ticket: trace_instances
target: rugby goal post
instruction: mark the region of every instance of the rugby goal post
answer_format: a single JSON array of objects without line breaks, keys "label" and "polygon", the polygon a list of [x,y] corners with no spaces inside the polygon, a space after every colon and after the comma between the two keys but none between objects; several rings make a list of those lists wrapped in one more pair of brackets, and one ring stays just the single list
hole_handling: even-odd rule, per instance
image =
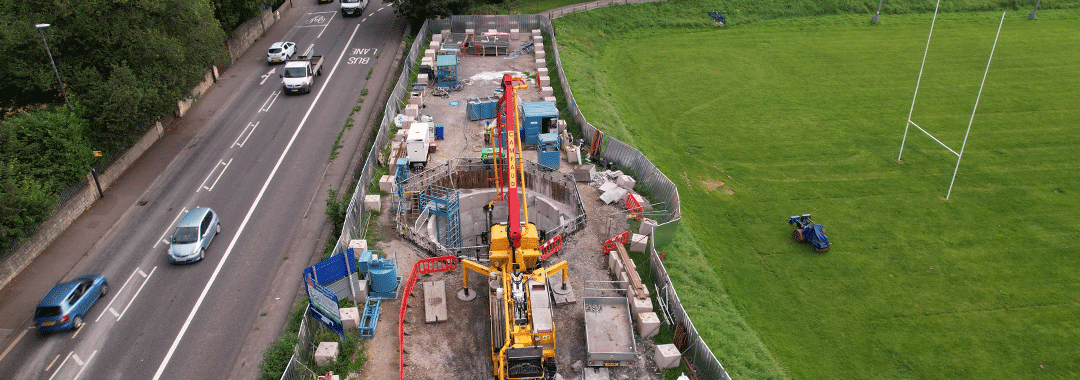
[{"label": "rugby goal post", "polygon": [[962,144],[958,152],[912,121],[912,116],[925,63],[940,3],[940,0],[937,3],[928,38],[912,101],[897,161],[901,160],[905,143],[910,127],[914,126],[957,157],[957,161],[945,200],[949,199],[954,185],[960,162],[962,158],[971,129],[973,121],[985,83],[986,79],[1003,23],[1005,16],[1005,12],[1003,12],[999,26],[980,86],[979,90],[964,137]]}]

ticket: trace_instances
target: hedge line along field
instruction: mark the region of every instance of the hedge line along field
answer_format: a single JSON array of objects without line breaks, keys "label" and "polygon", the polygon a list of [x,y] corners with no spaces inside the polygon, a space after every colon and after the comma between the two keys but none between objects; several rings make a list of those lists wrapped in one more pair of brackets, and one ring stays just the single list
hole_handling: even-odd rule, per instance
[{"label": "hedge line along field", "polygon": [[[957,157],[914,127],[909,131],[902,161],[897,160],[933,13],[882,15],[882,24],[870,25],[868,14],[779,19],[759,18],[723,29],[712,27],[704,6],[691,12],[694,2],[667,2],[600,9],[555,20],[560,53],[571,88],[586,118],[606,132],[639,148],[679,186],[684,221],[674,242],[663,248],[670,273],[695,324],[734,379],[887,379],[1080,378],[1080,221],[1080,158],[1080,10],[1040,10],[1038,21],[1027,20],[1029,9],[1008,10],[950,200],[945,199]],[[990,11],[939,14],[912,119],[955,150],[960,149],[1002,12]],[[787,216],[811,212],[835,245],[825,255],[791,241]]]}]

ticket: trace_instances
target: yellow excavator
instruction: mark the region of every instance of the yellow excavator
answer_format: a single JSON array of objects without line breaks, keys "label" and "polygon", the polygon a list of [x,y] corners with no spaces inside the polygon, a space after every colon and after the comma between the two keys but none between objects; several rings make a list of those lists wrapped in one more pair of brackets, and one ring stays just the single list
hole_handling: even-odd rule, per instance
[{"label": "yellow excavator", "polygon": [[[464,294],[468,296],[469,270],[478,272],[497,285],[489,294],[491,319],[491,347],[494,376],[500,380],[515,379],[551,379],[556,373],[555,348],[556,344],[551,300],[547,280],[548,276],[561,272],[561,286],[568,284],[567,263],[563,261],[548,268],[539,267],[542,258],[538,231],[535,225],[529,221],[524,191],[517,107],[516,90],[526,87],[523,79],[506,74],[502,80],[503,96],[497,104],[499,111],[496,136],[504,133],[506,138],[492,138],[493,143],[506,152],[505,159],[496,154],[496,184],[499,196],[486,209],[490,212],[493,203],[505,199],[508,209],[507,223],[495,223],[490,227],[489,267],[469,260],[462,260]],[[505,197],[502,190],[505,185]]]}]

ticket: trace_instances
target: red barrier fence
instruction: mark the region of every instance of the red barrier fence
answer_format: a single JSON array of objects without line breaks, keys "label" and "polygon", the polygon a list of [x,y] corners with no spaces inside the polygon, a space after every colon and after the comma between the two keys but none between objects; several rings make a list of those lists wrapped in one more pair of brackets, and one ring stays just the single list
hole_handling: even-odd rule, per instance
[{"label": "red barrier fence", "polygon": [[539,247],[540,252],[542,253],[541,260],[544,260],[560,250],[561,250],[562,246],[563,240],[561,235],[557,235],[546,242]]},{"label": "red barrier fence", "polygon": [[625,231],[611,238],[604,242],[602,246],[602,250],[601,254],[605,254],[616,249],[616,244],[620,244],[624,245],[628,242],[631,237],[631,233],[629,231]]},{"label": "red barrier fence", "polygon": [[404,356],[404,320],[409,297],[417,280],[419,274],[423,274],[456,270],[458,265],[458,259],[454,256],[440,256],[440,257],[421,259],[414,264],[404,289],[399,312],[398,332],[399,346],[399,380],[403,380]]}]

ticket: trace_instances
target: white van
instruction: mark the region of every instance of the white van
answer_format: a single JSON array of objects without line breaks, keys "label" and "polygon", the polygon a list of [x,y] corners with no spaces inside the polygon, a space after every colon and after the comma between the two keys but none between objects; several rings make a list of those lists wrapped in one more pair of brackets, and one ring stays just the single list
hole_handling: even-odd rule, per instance
[{"label": "white van", "polygon": [[362,15],[368,3],[368,0],[340,0],[341,6],[341,11],[343,16],[358,16]]}]

